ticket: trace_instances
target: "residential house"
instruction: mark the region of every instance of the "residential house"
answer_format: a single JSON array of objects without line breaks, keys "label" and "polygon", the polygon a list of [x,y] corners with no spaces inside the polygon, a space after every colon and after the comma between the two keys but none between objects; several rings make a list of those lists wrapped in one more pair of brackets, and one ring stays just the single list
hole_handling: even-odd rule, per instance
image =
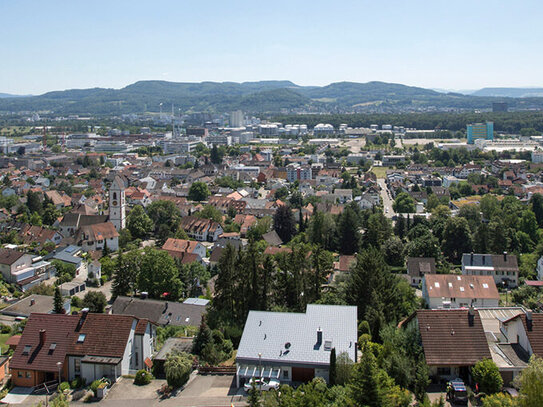
[{"label": "residential house", "polygon": [[419,287],[425,274],[436,274],[436,265],[435,258],[409,257],[407,261],[407,272],[409,281],[412,286]]},{"label": "residential house", "polygon": [[485,254],[464,253],[462,257],[462,274],[467,275],[489,275],[493,277],[496,284],[504,284],[510,287],[514,287],[518,286],[519,272],[517,257],[504,251],[503,255]]},{"label": "residential house", "polygon": [[195,239],[199,241],[206,241],[213,242],[217,240],[219,236],[224,232],[220,224],[212,220],[203,218],[199,218],[194,216],[188,216],[181,219],[180,227],[187,233],[187,235],[191,238]]},{"label": "residential house", "polygon": [[311,381],[314,377],[320,377],[329,382],[330,351],[335,348],[337,355],[346,352],[351,360],[357,361],[357,307],[347,306],[308,304],[305,313],[249,311],[236,357],[236,382],[238,387],[253,377],[272,378],[286,383]]},{"label": "residential house", "polygon": [[114,225],[110,222],[104,222],[106,223],[95,224],[81,227],[78,231],[76,237],[77,244],[82,247],[86,251],[104,250],[105,247],[112,251],[118,250],[119,246],[118,238],[120,237]]},{"label": "residential house", "polygon": [[[54,300],[52,296],[32,294],[32,295],[21,299],[1,310],[0,312],[4,315],[15,317],[22,317],[27,318],[33,313],[54,313]],[[66,314],[69,314],[71,310],[71,301],[69,299],[64,302],[63,307]]]},{"label": "residential house", "polygon": [[182,239],[168,238],[162,247],[162,249],[166,251],[173,257],[181,259],[183,263],[191,263],[195,261],[202,263],[202,259],[206,257],[206,248],[200,243],[195,241],[191,241]]},{"label": "residential house", "polygon": [[159,326],[166,326],[170,325],[177,326],[199,326],[203,317],[207,311],[207,306],[210,300],[192,298],[187,300],[183,303],[166,301],[162,301],[145,298],[145,299],[130,297],[120,296],[115,299],[111,309],[111,314],[126,315],[132,315],[139,318],[145,318]]},{"label": "residential house", "polygon": [[80,377],[88,383],[106,377],[115,382],[121,375],[133,374],[138,370],[144,368],[149,361],[154,348],[155,328],[148,320],[122,315],[94,314],[84,311],[79,315],[50,314],[32,313],[29,317],[10,364],[13,385],[24,387],[33,387],[44,382],[65,380],[70,381]]},{"label": "residential house", "polygon": [[446,308],[465,308],[470,306],[479,307],[497,307],[499,304],[500,297],[492,276],[463,275],[443,274],[425,274],[422,283],[422,296],[425,301],[427,306],[431,309]]},{"label": "residential house", "polygon": [[422,346],[426,362],[429,368],[432,381],[437,383],[459,377],[469,382],[470,370],[478,361],[486,358],[490,359],[491,355],[478,310],[471,309],[425,310],[418,310],[400,324],[404,327],[415,326],[420,333]]},{"label": "residential house", "polygon": [[53,272],[52,268],[50,263],[41,259],[43,258],[27,254],[11,249],[2,248],[0,251],[0,271],[6,282],[16,284],[24,291],[36,284],[51,277]]}]

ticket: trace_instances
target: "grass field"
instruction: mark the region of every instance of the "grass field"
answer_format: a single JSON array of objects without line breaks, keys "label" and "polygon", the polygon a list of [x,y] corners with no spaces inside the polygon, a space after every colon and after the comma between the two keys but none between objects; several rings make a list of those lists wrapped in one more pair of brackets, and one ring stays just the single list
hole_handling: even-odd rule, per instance
[{"label": "grass field", "polygon": [[9,346],[5,345],[6,342],[8,338],[12,336],[11,334],[0,334],[0,344],[1,352],[2,354],[7,351],[8,347]]},{"label": "grass field", "polygon": [[377,177],[378,178],[385,178],[386,176],[386,171],[390,169],[390,167],[372,167],[372,171]]}]

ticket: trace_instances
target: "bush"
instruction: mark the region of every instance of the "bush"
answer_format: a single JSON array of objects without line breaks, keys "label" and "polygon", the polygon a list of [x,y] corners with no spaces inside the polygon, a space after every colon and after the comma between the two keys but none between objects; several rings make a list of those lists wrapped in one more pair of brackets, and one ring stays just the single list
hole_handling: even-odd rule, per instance
[{"label": "bush", "polygon": [[7,334],[11,333],[11,327],[7,325],[1,325],[1,333],[3,334]]},{"label": "bush", "polygon": [[60,384],[59,389],[62,393],[63,392],[70,389],[71,388],[70,383],[69,383],[65,381]]},{"label": "bush", "polygon": [[149,384],[153,378],[151,373],[147,372],[147,371],[142,369],[137,372],[135,376],[134,383],[135,385],[139,385],[140,386]]},{"label": "bush", "polygon": [[192,363],[193,359],[192,356],[186,353],[173,353],[168,356],[164,366],[167,381],[168,385],[174,388],[178,388],[184,385],[188,380],[192,371]]},{"label": "bush", "polygon": [[71,299],[71,306],[74,307],[81,308],[82,306],[82,300],[78,297],[74,295]]},{"label": "bush", "polygon": [[490,359],[484,359],[484,360],[477,362],[472,369],[472,375],[475,382],[479,384],[479,391],[483,393],[489,394],[493,394],[499,392],[503,385],[503,380],[500,373],[498,368],[494,362]]},{"label": "bush", "polygon": [[98,387],[102,384],[102,381],[98,380],[96,380],[92,382],[90,386],[90,390],[91,390],[96,398],[97,395],[97,391]]},{"label": "bush", "polygon": [[70,386],[72,389],[76,389],[84,387],[86,383],[86,381],[84,378],[78,377],[70,382]]}]

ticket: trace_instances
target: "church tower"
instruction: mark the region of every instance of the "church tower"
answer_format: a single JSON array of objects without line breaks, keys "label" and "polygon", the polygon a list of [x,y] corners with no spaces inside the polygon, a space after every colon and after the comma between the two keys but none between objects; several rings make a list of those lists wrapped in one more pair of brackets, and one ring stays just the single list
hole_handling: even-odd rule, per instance
[{"label": "church tower", "polygon": [[115,227],[118,232],[125,227],[126,220],[125,199],[125,186],[123,180],[119,176],[115,176],[114,180],[110,188],[109,193],[109,220]]}]

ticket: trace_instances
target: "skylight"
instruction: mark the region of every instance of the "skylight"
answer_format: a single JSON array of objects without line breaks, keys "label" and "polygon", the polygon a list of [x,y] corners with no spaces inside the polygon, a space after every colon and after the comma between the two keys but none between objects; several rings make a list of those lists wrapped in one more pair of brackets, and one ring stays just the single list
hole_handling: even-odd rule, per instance
[{"label": "skylight", "polygon": [[440,286],[439,282],[435,282],[434,284],[436,288],[439,288]]},{"label": "skylight", "polygon": [[459,288],[461,292],[464,292],[464,287],[461,287]]},{"label": "skylight", "polygon": [[25,345],[23,351],[23,355],[28,355],[31,349],[31,345]]},{"label": "skylight", "polygon": [[86,334],[79,334],[78,338],[77,343],[83,343],[86,337]]},{"label": "skylight", "polygon": [[54,351],[56,348],[56,343],[51,343],[49,350],[52,351]]},{"label": "skylight", "polygon": [[487,283],[483,283],[483,288],[489,288],[488,284]]},{"label": "skylight", "polygon": [[330,351],[332,348],[332,341],[328,340],[327,339],[324,343],[324,350],[326,351]]}]

